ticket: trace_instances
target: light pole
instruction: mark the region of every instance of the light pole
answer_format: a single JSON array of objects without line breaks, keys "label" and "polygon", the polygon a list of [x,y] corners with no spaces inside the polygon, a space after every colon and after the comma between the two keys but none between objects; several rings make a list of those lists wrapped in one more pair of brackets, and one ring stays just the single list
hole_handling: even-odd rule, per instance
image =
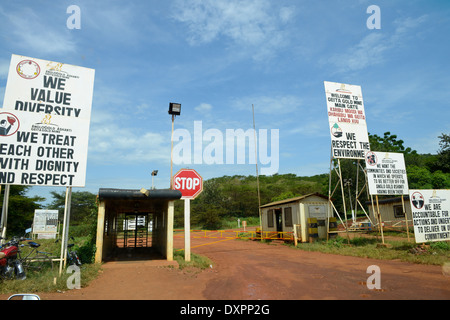
[{"label": "light pole", "polygon": [[152,189],[154,189],[154,176],[156,176],[158,172],[158,170],[153,170],[151,174],[152,176]]},{"label": "light pole", "polygon": [[173,140],[174,122],[175,116],[181,114],[181,104],[177,103],[169,103],[169,109],[168,113],[172,115],[172,124],[171,143],[171,163],[170,182],[170,189],[173,189],[173,184],[172,180],[173,174]]}]

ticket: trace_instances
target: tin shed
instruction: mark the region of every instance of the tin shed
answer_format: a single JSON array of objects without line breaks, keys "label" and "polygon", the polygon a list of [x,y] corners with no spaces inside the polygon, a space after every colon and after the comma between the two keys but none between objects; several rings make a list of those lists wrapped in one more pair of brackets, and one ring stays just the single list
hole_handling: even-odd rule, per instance
[{"label": "tin shed", "polygon": [[[401,197],[397,197],[382,199],[378,200],[378,206],[383,223],[386,225],[394,227],[405,227],[405,214],[408,221],[408,225],[412,227],[412,218],[411,207],[408,195],[403,195],[403,205]],[[376,213],[377,209],[377,205],[374,200],[373,206],[371,201],[366,202],[369,208],[369,216],[372,221],[378,221]],[[402,209],[404,204],[404,210]]]},{"label": "tin shed", "polygon": [[294,232],[294,225],[300,225],[300,237],[302,242],[306,242],[309,236],[308,227],[308,218],[317,218],[318,238],[327,238],[327,218],[331,216],[331,212],[328,197],[315,193],[306,195],[269,203],[261,206],[261,212],[262,228],[263,232],[267,231],[280,232]]}]

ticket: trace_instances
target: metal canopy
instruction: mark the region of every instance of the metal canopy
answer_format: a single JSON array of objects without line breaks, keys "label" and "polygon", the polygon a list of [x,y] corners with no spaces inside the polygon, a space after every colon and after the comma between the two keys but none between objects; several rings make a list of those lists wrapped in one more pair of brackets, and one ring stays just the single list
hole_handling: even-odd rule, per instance
[{"label": "metal canopy", "polygon": [[160,189],[150,190],[148,196],[144,194],[139,190],[135,189],[120,189],[104,188],[100,188],[98,194],[98,200],[111,199],[147,200],[177,200],[181,198],[181,192],[177,190],[165,189]]}]

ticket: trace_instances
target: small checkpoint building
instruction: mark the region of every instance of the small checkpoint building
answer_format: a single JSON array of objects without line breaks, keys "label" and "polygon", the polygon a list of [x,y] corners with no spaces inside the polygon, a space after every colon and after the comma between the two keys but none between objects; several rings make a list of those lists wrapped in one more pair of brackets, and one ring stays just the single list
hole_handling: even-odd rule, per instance
[{"label": "small checkpoint building", "polygon": [[95,262],[100,263],[106,260],[115,259],[120,254],[126,252],[127,257],[140,255],[146,259],[153,259],[173,261],[173,232],[174,210],[174,201],[181,198],[181,192],[177,190],[165,189],[136,190],[132,189],[106,189],[100,188],[98,194],[98,217]]},{"label": "small checkpoint building", "polygon": [[308,218],[317,218],[317,228],[318,238],[327,238],[327,227],[328,219],[332,213],[329,202],[328,197],[315,193],[306,195],[283,200],[269,203],[261,206],[261,212],[262,228],[263,232],[294,232],[294,225],[300,225],[297,229],[300,234],[298,236],[302,242],[307,242],[309,238],[309,233]]}]

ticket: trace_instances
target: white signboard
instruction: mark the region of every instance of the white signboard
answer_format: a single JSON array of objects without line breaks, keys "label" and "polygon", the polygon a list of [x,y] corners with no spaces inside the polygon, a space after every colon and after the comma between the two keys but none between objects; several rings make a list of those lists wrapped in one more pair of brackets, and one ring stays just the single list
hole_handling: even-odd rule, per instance
[{"label": "white signboard", "polygon": [[33,223],[33,234],[38,234],[38,238],[56,238],[57,229],[58,223],[58,210],[35,210],[34,218]]},{"label": "white signboard", "polygon": [[89,130],[95,70],[54,62],[20,56],[12,55],[3,106],[0,110],[0,184],[64,186],[84,187],[85,181]]},{"label": "white signboard", "polygon": [[369,189],[369,193],[372,195],[408,195],[408,184],[404,156],[402,153],[375,152],[370,151],[367,152],[365,157],[367,174]]},{"label": "white signboard", "polygon": [[370,151],[370,147],[365,116],[363,100],[362,94],[360,86],[330,82],[324,81],[325,88],[330,132],[333,158],[343,158],[364,159],[366,152]]},{"label": "white signboard", "polygon": [[409,190],[410,199],[414,226],[415,239],[417,243],[431,242],[436,241],[446,241],[450,240],[450,192],[449,188],[444,190]]}]

